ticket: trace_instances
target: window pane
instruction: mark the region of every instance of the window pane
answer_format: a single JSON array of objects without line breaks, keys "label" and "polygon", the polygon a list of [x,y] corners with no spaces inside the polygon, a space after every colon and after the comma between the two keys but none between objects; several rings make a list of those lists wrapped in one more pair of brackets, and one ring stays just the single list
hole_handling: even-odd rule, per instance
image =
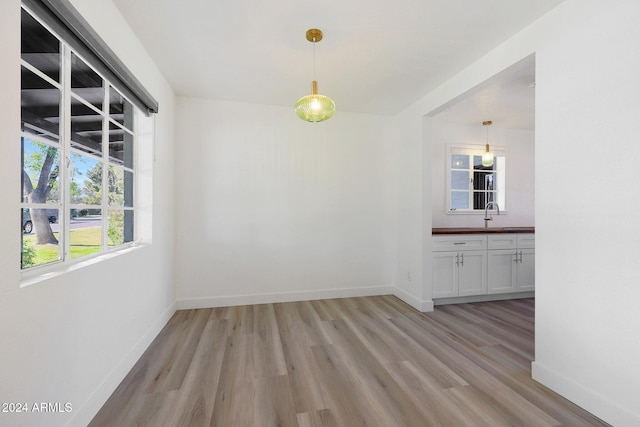
[{"label": "window pane", "polygon": [[60,44],[57,38],[46,29],[26,11],[22,10],[21,26],[22,30],[21,41],[21,58],[45,74],[56,82],[60,82]]},{"label": "window pane", "polygon": [[114,124],[110,122],[109,141],[109,161],[116,164],[124,166],[128,168],[133,168],[133,135]]},{"label": "window pane", "polygon": [[108,246],[112,247],[128,243],[133,241],[133,226],[134,212],[130,210],[109,210]]},{"label": "window pane", "polygon": [[[58,224],[59,214],[59,209],[47,207],[39,208],[25,209],[26,213],[32,212],[34,222],[37,222],[39,217],[46,219],[46,223],[44,220],[42,223],[47,225],[45,229],[51,228],[52,232],[57,232],[59,231],[57,227],[53,227],[53,224]],[[38,224],[34,224],[36,225],[35,230],[37,234],[38,231]]]},{"label": "window pane", "polygon": [[[52,225],[58,223],[59,217],[59,210],[56,208],[52,208],[48,207],[36,208],[26,208],[22,209],[22,223],[21,227],[24,234],[36,233],[36,221],[43,220],[38,228],[48,232],[46,228],[50,228],[53,233],[58,233],[58,227]],[[31,217],[33,212],[33,218]]]},{"label": "window pane", "polygon": [[469,191],[452,191],[451,194],[450,209],[469,209]]},{"label": "window pane", "polygon": [[451,189],[464,190],[469,189],[470,182],[469,173],[468,171],[451,171]]},{"label": "window pane", "polygon": [[[486,208],[486,204],[490,202],[497,202],[496,192],[491,191],[487,192],[482,191],[478,192],[474,192],[474,209],[478,209],[483,210]],[[493,211],[498,209],[494,206],[496,205],[491,205],[489,210]],[[501,205],[499,209],[504,209]]]},{"label": "window pane", "polygon": [[109,206],[133,207],[133,173],[125,170],[123,168],[111,166],[109,169]]},{"label": "window pane", "polygon": [[70,193],[71,203],[75,204],[96,205],[101,205],[102,201],[102,162],[94,158],[76,153],[71,153],[70,157],[71,161],[69,173],[70,173]]},{"label": "window pane", "polygon": [[465,154],[466,155],[458,154],[454,154],[452,155],[451,156],[451,168],[454,169],[469,169],[469,156]]},{"label": "window pane", "polygon": [[22,224],[21,226],[23,231],[21,257],[21,268],[27,268],[42,265],[61,260],[60,249],[58,243],[58,227],[52,223],[58,220],[58,209],[43,208],[41,209],[34,208],[32,209],[22,209]]},{"label": "window pane", "polygon": [[21,69],[21,112],[22,130],[36,133],[38,135],[45,135],[53,139],[58,139],[60,131],[59,127],[60,107],[60,90],[23,66]]},{"label": "window pane", "polygon": [[101,111],[104,100],[104,94],[103,79],[80,58],[72,53],[71,60],[71,91]]},{"label": "window pane", "polygon": [[487,190],[491,190],[491,191],[495,189],[495,174],[488,174],[485,176],[484,183],[484,188]]},{"label": "window pane", "polygon": [[476,156],[473,156],[473,161],[474,169],[481,169],[483,168],[482,161],[482,156],[478,155],[474,155]]},{"label": "window pane", "polygon": [[125,170],[124,175],[124,207],[134,207],[133,198],[133,173]]},{"label": "window pane", "polygon": [[70,240],[70,254],[71,258],[76,258],[96,253],[101,251],[102,230],[101,213],[101,209],[84,209],[79,212],[79,215],[70,221],[69,242]]},{"label": "window pane", "polygon": [[55,146],[47,144],[44,140],[39,140],[22,137],[22,201],[28,203],[59,203],[60,196],[59,187],[59,154],[58,150]]},{"label": "window pane", "polygon": [[109,97],[110,103],[109,110],[110,118],[119,123],[128,129],[133,131],[133,124],[134,110],[133,105],[122,96],[117,90],[110,86],[109,89]]},{"label": "window pane", "polygon": [[102,152],[103,116],[84,104],[77,98],[71,96],[71,146],[78,149],[91,154],[100,155]]},{"label": "window pane", "polygon": [[495,174],[491,173],[475,171],[474,174],[474,180],[473,182],[475,190],[495,190]]},{"label": "window pane", "polygon": [[475,209],[484,209],[486,205],[487,201],[486,200],[486,193],[482,192],[474,192],[473,196],[474,202],[473,200],[474,208]]},{"label": "window pane", "polygon": [[22,217],[21,228],[23,233],[26,234],[31,234],[33,231],[33,223],[31,217],[30,212],[28,208],[24,209],[22,209],[22,214],[21,219]]}]

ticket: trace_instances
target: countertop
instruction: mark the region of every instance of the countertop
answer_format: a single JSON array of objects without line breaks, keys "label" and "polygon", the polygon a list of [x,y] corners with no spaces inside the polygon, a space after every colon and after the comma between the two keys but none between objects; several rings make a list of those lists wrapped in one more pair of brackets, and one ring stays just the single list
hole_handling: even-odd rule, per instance
[{"label": "countertop", "polygon": [[486,228],[482,227],[458,227],[436,228],[432,228],[432,235],[453,234],[483,234],[514,233],[535,233],[535,227],[531,226],[523,226],[521,227],[490,227]]}]

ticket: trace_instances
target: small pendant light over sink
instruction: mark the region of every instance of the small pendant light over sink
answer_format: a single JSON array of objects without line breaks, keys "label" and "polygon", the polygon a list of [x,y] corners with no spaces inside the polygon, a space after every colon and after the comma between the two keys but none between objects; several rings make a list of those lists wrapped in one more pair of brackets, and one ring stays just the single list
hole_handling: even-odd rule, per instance
[{"label": "small pendant light over sink", "polygon": [[306,33],[306,39],[313,43],[313,70],[312,93],[301,98],[295,103],[295,112],[301,119],[310,122],[320,122],[328,119],[332,117],[335,111],[335,103],[328,97],[318,94],[317,85],[315,78],[315,44],[322,40],[323,33],[318,29],[309,29]]},{"label": "small pendant light over sink", "polygon": [[485,153],[483,153],[482,158],[482,165],[486,167],[490,167],[493,166],[494,162],[494,154],[490,151],[489,146],[489,130],[488,126],[492,125],[492,121],[484,121],[482,124],[487,127],[487,136],[485,148]]}]

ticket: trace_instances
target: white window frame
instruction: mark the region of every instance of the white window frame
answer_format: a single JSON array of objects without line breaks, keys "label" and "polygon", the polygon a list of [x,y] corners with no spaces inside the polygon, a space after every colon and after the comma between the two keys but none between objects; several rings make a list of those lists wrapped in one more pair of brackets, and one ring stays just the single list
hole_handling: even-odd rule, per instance
[{"label": "white window frame", "polygon": [[[61,91],[60,129],[57,142],[25,131],[21,131],[21,136],[35,140],[41,140],[58,149],[59,174],[58,179],[59,199],[57,204],[46,203],[46,208],[58,209],[58,220],[60,227],[58,234],[59,259],[48,263],[20,269],[23,279],[30,279],[50,272],[54,272],[110,253],[114,253],[135,246],[140,242],[138,224],[139,220],[138,209],[139,192],[138,179],[138,156],[139,148],[138,125],[144,113],[119,89],[68,44],[36,15],[23,5],[23,9],[60,41],[60,82],[55,81],[22,58],[20,64]],[[102,201],[100,205],[83,205],[71,203],[70,184],[71,152],[90,157],[102,162]],[[71,142],[71,101],[72,97],[101,116],[102,122],[102,152],[100,157],[72,147]],[[87,209],[101,209],[101,251],[71,259],[71,244],[70,240],[71,224],[70,209]],[[101,111],[71,90],[71,56],[72,52],[102,78],[104,94]],[[133,207],[109,205],[109,166],[114,166],[132,174]],[[133,136],[132,168],[109,162],[109,124],[114,124]],[[133,211],[133,240],[111,247],[108,239],[109,211]],[[133,107],[133,121],[131,130],[110,118],[109,104],[110,86],[118,91]],[[21,208],[42,208],[43,204],[25,203],[21,194]]]},{"label": "white window frame", "polygon": [[[444,210],[447,215],[484,215],[484,208],[473,209],[473,197],[474,193],[473,182],[473,156],[481,156],[485,151],[485,145],[455,144],[447,144],[447,154],[445,158],[445,198],[446,198]],[[469,170],[471,175],[469,185],[469,209],[451,209],[451,194],[452,156],[457,154],[467,155],[470,157]],[[507,178],[507,151],[505,147],[495,146],[491,146],[491,150],[501,165],[496,171],[497,183],[497,201],[500,208],[500,213],[504,214],[508,213],[506,196],[508,179]],[[496,209],[492,207],[492,210]]]}]

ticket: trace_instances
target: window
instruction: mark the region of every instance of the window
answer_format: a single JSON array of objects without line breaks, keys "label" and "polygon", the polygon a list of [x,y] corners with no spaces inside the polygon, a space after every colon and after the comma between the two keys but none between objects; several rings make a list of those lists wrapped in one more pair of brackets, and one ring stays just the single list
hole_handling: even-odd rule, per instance
[{"label": "window", "polygon": [[141,112],[119,88],[101,74],[79,54],[24,8],[22,14],[21,108],[22,186],[22,247],[21,268],[26,269],[58,262],[66,262],[96,254],[131,243],[135,240],[135,216],[136,144],[135,121]]},{"label": "window", "polygon": [[[486,167],[482,165],[482,155],[484,151],[484,146],[467,146],[463,147],[455,146],[450,146],[448,151],[447,180],[448,213],[457,213],[484,212],[487,203],[494,202],[498,204],[501,211],[506,211],[505,189],[506,185],[506,154],[501,150],[493,149],[494,155],[494,165]],[[490,209],[495,209],[492,205]]]}]

